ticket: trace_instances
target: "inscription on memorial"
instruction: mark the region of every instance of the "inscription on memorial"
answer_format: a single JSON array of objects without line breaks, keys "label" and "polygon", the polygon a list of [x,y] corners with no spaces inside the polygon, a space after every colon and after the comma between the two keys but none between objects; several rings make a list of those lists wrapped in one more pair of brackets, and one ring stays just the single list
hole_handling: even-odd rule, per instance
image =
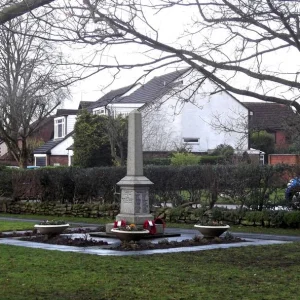
[{"label": "inscription on memorial", "polygon": [[138,213],[142,213],[142,209],[143,197],[143,192],[136,191],[135,196],[135,212]]},{"label": "inscription on memorial", "polygon": [[144,191],[146,192],[142,195],[144,196],[142,208],[142,212],[148,214],[149,212],[149,196],[148,191]]},{"label": "inscription on memorial", "polygon": [[135,192],[135,212],[138,213],[149,213],[149,198],[148,191],[146,190],[140,190]]},{"label": "inscription on memorial", "polygon": [[124,203],[133,203],[134,197],[134,192],[133,190],[129,190],[123,189],[121,193],[121,201]]}]

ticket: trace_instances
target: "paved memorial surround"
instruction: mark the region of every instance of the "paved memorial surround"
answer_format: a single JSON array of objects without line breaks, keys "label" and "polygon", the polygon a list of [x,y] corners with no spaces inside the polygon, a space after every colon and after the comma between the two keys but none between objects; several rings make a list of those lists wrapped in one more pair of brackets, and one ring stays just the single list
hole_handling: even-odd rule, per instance
[{"label": "paved memorial surround", "polygon": [[[231,244],[218,244],[203,246],[182,247],[178,248],[160,249],[133,251],[123,251],[107,249],[107,248],[121,242],[117,239],[113,238],[98,238],[101,240],[106,241],[110,244],[107,246],[79,247],[58,245],[21,241],[15,238],[0,238],[0,244],[26,247],[47,250],[53,250],[65,252],[72,252],[97,255],[110,256],[132,256],[147,255],[160,254],[175,253],[190,252],[203,251],[217,249],[224,249],[240,247],[253,246],[270,245],[288,243],[294,241],[300,241],[300,237],[292,236],[282,236],[259,234],[253,234],[233,233],[234,236],[246,239],[246,242],[235,243]],[[192,239],[194,236],[199,234],[198,230],[173,228],[167,228],[165,232],[170,233],[178,232],[182,235],[179,237],[166,238],[170,241],[180,241],[186,239]],[[160,238],[151,240],[152,243],[156,243],[165,238]]]}]

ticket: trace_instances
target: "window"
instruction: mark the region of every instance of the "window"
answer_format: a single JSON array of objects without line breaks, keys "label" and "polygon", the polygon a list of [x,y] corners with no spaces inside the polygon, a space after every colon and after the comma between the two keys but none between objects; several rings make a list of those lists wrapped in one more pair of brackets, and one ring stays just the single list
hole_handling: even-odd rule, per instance
[{"label": "window", "polygon": [[264,154],[260,152],[259,157],[259,165],[264,165]]},{"label": "window", "polygon": [[101,108],[97,110],[94,110],[94,114],[103,115],[105,115],[105,108]]},{"label": "window", "polygon": [[65,136],[65,118],[63,117],[61,118],[55,119],[55,138],[61,138]]},{"label": "window", "polygon": [[199,139],[197,138],[183,138],[183,142],[186,143],[199,143]]},{"label": "window", "polygon": [[35,166],[38,166],[43,167],[47,165],[46,160],[46,155],[42,155],[44,156],[35,156]]}]

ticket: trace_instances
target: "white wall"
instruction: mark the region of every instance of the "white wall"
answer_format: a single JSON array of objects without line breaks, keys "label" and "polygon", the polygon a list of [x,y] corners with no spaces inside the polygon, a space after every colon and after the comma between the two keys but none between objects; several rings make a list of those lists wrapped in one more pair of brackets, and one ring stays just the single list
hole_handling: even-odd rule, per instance
[{"label": "white wall", "polygon": [[77,115],[68,115],[67,118],[67,128],[66,135],[70,133],[70,132],[74,130],[74,128],[76,121]]},{"label": "white wall", "polygon": [[5,155],[8,151],[7,145],[3,142],[0,144],[0,156],[1,156]]},{"label": "white wall", "polygon": [[[143,118],[143,143],[144,151],[167,151],[174,150],[183,145],[194,152],[205,152],[215,148],[220,144],[228,144],[237,149],[248,149],[248,143],[245,133],[236,133],[232,132],[228,133],[213,128],[213,124],[217,119],[221,120],[223,124],[228,124],[233,121],[239,116],[242,117],[243,121],[247,121],[248,111],[243,105],[234,98],[225,92],[221,92],[210,95],[210,92],[215,91],[215,85],[207,81],[203,89],[199,90],[191,99],[191,102],[184,102],[182,100],[191,96],[193,89],[187,90],[180,94],[168,95],[165,96],[154,104],[146,106],[142,108]],[[189,138],[198,139],[198,143],[183,143],[183,138]],[[189,82],[190,78],[183,79],[181,88]]]},{"label": "white wall", "polygon": [[68,151],[67,148],[71,146],[74,142],[73,137],[71,136],[67,138],[60,143],[51,150],[51,155],[68,155]]},{"label": "white wall", "polygon": [[143,136],[143,151],[172,151],[182,146],[181,126],[182,114],[176,114],[176,99],[169,99],[166,102],[166,96],[161,99],[156,101],[155,103],[149,104],[141,109],[142,116]]}]

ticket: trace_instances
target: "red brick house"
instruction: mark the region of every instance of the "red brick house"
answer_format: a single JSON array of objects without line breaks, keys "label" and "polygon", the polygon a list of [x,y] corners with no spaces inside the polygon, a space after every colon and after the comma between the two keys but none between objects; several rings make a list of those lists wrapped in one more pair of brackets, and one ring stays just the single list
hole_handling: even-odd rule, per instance
[{"label": "red brick house", "polygon": [[249,129],[257,131],[264,130],[274,135],[275,144],[275,148],[283,150],[287,149],[292,143],[292,136],[295,132],[297,127],[299,128],[299,134],[300,132],[300,117],[289,107],[282,104],[273,103],[255,102],[245,102],[244,105],[250,110],[249,117]]},{"label": "red brick house", "polygon": [[[31,143],[33,147],[39,144],[43,144],[52,139],[53,139],[54,131],[54,116],[50,116],[42,120],[37,126],[37,123],[35,122],[31,124],[31,128],[35,130],[34,131],[32,135],[28,138],[28,142]],[[1,139],[0,141],[0,162],[6,165],[16,165],[17,163],[14,159],[12,155],[10,154],[6,145]],[[21,140],[18,141],[20,148],[21,146]],[[29,161],[27,162],[30,164],[33,162]]]}]

